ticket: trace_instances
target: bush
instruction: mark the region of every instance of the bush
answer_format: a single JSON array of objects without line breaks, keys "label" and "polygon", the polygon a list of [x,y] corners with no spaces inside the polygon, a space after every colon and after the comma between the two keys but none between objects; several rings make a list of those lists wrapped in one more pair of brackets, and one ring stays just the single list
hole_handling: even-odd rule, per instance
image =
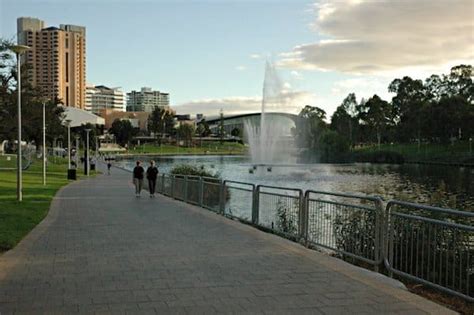
[{"label": "bush", "polygon": [[359,162],[377,163],[400,164],[404,164],[404,158],[402,154],[396,152],[390,151],[375,151],[371,152],[358,152],[353,154],[354,161]]},{"label": "bush", "polygon": [[170,173],[174,175],[182,175],[195,176],[208,177],[218,179],[220,179],[220,175],[217,173],[213,173],[205,169],[204,166],[198,166],[186,164],[183,164],[173,167]]}]

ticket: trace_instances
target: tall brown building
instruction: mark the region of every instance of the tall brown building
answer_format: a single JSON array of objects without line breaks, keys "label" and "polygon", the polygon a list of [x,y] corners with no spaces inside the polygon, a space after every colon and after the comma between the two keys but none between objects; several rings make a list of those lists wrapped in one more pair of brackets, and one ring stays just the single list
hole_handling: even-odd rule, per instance
[{"label": "tall brown building", "polygon": [[52,98],[56,97],[62,100],[64,105],[85,109],[86,87],[86,36],[85,27],[70,25],[61,25],[59,27],[45,27],[44,21],[35,18],[23,17],[17,18],[18,43],[32,48],[22,58],[22,62],[26,62],[30,65],[29,74],[29,79],[33,86],[40,88],[48,97]]}]

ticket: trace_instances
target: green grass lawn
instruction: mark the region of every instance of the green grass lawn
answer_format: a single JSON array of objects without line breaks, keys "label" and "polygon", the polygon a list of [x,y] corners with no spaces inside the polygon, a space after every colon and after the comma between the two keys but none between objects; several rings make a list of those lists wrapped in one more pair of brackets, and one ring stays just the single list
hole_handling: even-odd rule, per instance
[{"label": "green grass lawn", "polygon": [[[23,172],[23,202],[16,201],[16,170],[0,170],[0,252],[8,250],[12,248],[45,217],[48,212],[50,204],[58,189],[71,182],[67,180],[67,159],[57,158],[50,158],[47,170],[47,185],[43,187],[42,180],[42,164],[41,160],[34,160],[30,167]],[[6,160],[0,159],[0,168],[9,165]],[[79,169],[77,178],[81,177]]]},{"label": "green grass lawn", "polygon": [[355,149],[356,152],[374,152],[379,150],[382,151],[392,151],[401,154],[408,161],[420,161],[443,162],[457,162],[474,163],[474,146],[470,152],[469,141],[464,141],[462,142],[456,142],[452,144],[442,144],[422,143],[418,146],[416,143],[410,144],[382,144],[379,149],[376,145]]},{"label": "green grass lawn", "polygon": [[203,146],[185,147],[180,147],[172,145],[166,144],[161,146],[161,147],[157,144],[147,144],[141,145],[127,151],[128,154],[137,154],[148,153],[168,155],[179,154],[244,154],[246,151],[246,147],[239,143],[230,143],[225,142],[221,144],[217,141],[215,142],[203,142]]}]

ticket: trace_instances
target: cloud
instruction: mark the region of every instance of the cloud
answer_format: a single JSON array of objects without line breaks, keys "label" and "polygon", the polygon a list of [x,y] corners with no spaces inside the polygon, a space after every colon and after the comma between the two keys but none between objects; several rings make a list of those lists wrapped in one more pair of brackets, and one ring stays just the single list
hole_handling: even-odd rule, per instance
[{"label": "cloud", "polygon": [[[219,115],[220,110],[222,109],[225,115],[232,115],[237,114],[257,112],[261,111],[262,100],[261,97],[255,96],[257,97],[230,97],[215,99],[207,99],[190,101],[173,107],[179,114],[194,114],[201,113],[208,116],[214,116]],[[303,91],[288,91],[284,90],[278,97],[275,97],[267,101],[266,106],[266,111],[271,112],[277,112],[298,113],[306,104],[313,104],[316,97],[314,94]]]},{"label": "cloud", "polygon": [[376,94],[382,98],[386,100],[390,100],[391,96],[388,90],[388,86],[391,81],[378,78],[370,77],[358,77],[356,78],[352,78],[336,81],[333,85],[331,89],[331,94],[338,97],[341,101],[350,93],[355,93],[359,100],[361,97],[368,98]]},{"label": "cloud", "polygon": [[333,70],[350,73],[367,74],[367,73],[378,74],[406,68],[414,68],[452,65],[461,62],[473,63],[474,57],[474,2],[470,0],[419,0],[415,1],[371,0],[327,0],[315,5],[316,19],[314,25],[315,30],[325,39],[317,42],[299,45],[292,50],[281,55],[280,65],[295,69],[308,69]]},{"label": "cloud", "polygon": [[252,54],[251,53],[250,58],[255,59],[260,59],[263,57],[259,54]]},{"label": "cloud", "polygon": [[237,71],[244,71],[248,68],[246,66],[240,65],[235,68]]}]

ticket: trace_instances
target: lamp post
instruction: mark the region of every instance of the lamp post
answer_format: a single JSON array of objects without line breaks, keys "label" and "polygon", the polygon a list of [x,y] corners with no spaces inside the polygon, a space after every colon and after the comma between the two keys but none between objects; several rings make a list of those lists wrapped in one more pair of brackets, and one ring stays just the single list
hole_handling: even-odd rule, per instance
[{"label": "lamp post", "polygon": [[92,129],[85,129],[86,133],[86,175],[89,176],[89,134],[91,130]]},{"label": "lamp post", "polygon": [[68,130],[68,170],[71,169],[71,147],[70,134],[70,130],[71,120],[67,118],[66,123]]},{"label": "lamp post", "polygon": [[18,139],[17,162],[17,200],[21,202],[22,200],[22,160],[21,140],[22,136],[21,129],[21,63],[20,58],[21,54],[30,49],[30,47],[22,45],[15,45],[10,47],[10,50],[16,54],[17,62],[17,87],[18,101],[17,105],[18,117]]},{"label": "lamp post", "polygon": [[80,137],[76,135],[75,139],[76,141],[75,147],[76,147],[75,161],[76,165],[76,169],[78,168],[79,164],[78,158],[79,156],[79,139]]},{"label": "lamp post", "polygon": [[46,105],[46,101],[44,99],[42,103],[43,107],[43,185],[46,185],[46,122],[45,113],[46,113],[45,109]]}]

